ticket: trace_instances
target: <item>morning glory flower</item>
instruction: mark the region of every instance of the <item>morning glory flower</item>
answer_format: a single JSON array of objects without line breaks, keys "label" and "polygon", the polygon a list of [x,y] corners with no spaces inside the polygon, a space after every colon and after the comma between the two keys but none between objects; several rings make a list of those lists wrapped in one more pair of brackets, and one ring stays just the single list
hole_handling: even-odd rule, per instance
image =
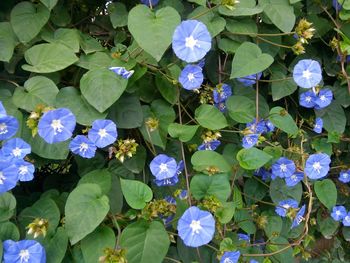
[{"label": "morning glory flower", "polygon": [[175,29],[172,40],[172,46],[173,50],[178,58],[189,63],[195,62],[201,60],[207,53],[211,48],[211,37],[209,32],[205,24],[199,21],[195,20],[185,20]]},{"label": "morning glory flower", "polygon": [[222,143],[218,140],[211,140],[213,141],[203,142],[198,148],[198,150],[212,150],[212,151],[216,150],[216,148]]},{"label": "morning glory flower", "polygon": [[317,96],[315,102],[315,109],[321,109],[326,107],[330,105],[333,99],[333,94],[331,90],[327,89],[323,89],[322,91],[321,89]]},{"label": "morning glory flower", "polygon": [[260,134],[247,134],[249,135],[245,135],[242,140],[242,144],[243,148],[247,149],[251,148],[256,145],[259,139]]},{"label": "morning glory flower", "polygon": [[256,133],[260,134],[265,132],[266,130],[266,124],[264,120],[262,119],[259,121],[257,123],[255,117],[252,122],[246,124],[246,128],[248,128],[252,133]]},{"label": "morning glory flower", "polygon": [[23,160],[19,160],[15,162],[15,165],[17,169],[18,177],[19,181],[23,181],[24,182],[33,180],[34,176],[35,166],[31,163]]},{"label": "morning glory flower", "polygon": [[148,7],[152,7],[150,6],[155,7],[159,2],[159,0],[140,0],[142,4],[147,5]]},{"label": "morning glory flower", "polygon": [[292,229],[296,227],[304,220],[304,216],[306,207],[304,204],[297,213],[297,214],[294,219],[292,223],[291,228]]},{"label": "morning glory flower", "polygon": [[304,176],[304,173],[300,172],[295,172],[294,174],[288,177],[285,177],[285,181],[287,186],[290,187],[292,187],[299,183],[299,182],[303,180]]},{"label": "morning glory flower", "polygon": [[7,240],[3,242],[3,263],[46,263],[46,255],[44,247],[38,242],[34,240],[23,240],[16,242],[11,240]]},{"label": "morning glory flower", "polygon": [[232,251],[228,252],[226,251],[221,258],[220,263],[237,263],[240,257],[240,251]]},{"label": "morning glory flower", "polygon": [[315,123],[313,130],[315,132],[319,134],[322,133],[323,123],[323,122],[322,118],[318,118],[320,117],[316,118]]},{"label": "morning glory flower", "polygon": [[272,172],[272,179],[274,179],[277,177],[283,178],[292,176],[295,172],[296,171],[296,167],[293,161],[289,160],[288,158],[282,157],[281,157],[271,166]]},{"label": "morning glory flower", "polygon": [[246,76],[241,78],[237,78],[237,80],[243,84],[243,85],[247,87],[247,86],[251,86],[255,84],[256,82],[256,77],[259,81],[262,75],[262,72],[259,72],[259,73]]},{"label": "morning glory flower", "polygon": [[219,103],[224,102],[232,95],[232,91],[230,86],[226,84],[221,84],[223,85],[217,85],[215,89],[213,91],[213,99],[215,103]]},{"label": "morning glory flower", "polygon": [[1,151],[5,157],[9,157],[17,159],[23,159],[26,155],[31,153],[31,146],[23,140],[20,138],[14,138],[5,142],[1,150]]},{"label": "morning glory flower", "polygon": [[271,178],[271,172],[267,170],[263,167],[262,167],[258,169],[254,172],[254,175],[261,177],[263,181],[266,181]]},{"label": "morning glory flower", "polygon": [[312,91],[308,91],[300,94],[299,103],[302,106],[308,108],[312,108],[316,106],[316,102],[317,98],[314,92]]},{"label": "morning glory flower", "polygon": [[266,120],[265,122],[266,132],[273,132],[275,128],[274,124],[269,120]]},{"label": "morning glory flower", "polygon": [[178,173],[180,169],[179,170],[178,164],[177,164],[175,159],[164,154],[159,154],[151,161],[150,165],[150,169],[152,174],[156,179],[155,178],[155,182],[158,186],[175,185],[178,181]]},{"label": "morning glory flower", "polygon": [[0,161],[0,194],[4,192],[8,191],[12,189],[16,186],[18,179],[18,174],[17,167],[13,164],[6,161]]},{"label": "morning glory flower", "polygon": [[332,210],[331,217],[336,221],[340,221],[344,219],[347,214],[346,208],[343,206],[334,206]]},{"label": "morning glory flower", "polygon": [[200,87],[203,82],[204,76],[203,78],[202,68],[198,66],[194,65],[187,65],[182,71],[179,77],[179,81],[185,90],[192,90],[200,88]]},{"label": "morning glory flower", "polygon": [[348,212],[345,217],[344,217],[342,222],[344,226],[350,226],[350,212]]},{"label": "morning glory flower", "polygon": [[133,75],[134,71],[135,70],[131,70],[129,71],[125,69],[127,68],[123,67],[109,67],[109,70],[113,71],[115,73],[125,79],[128,79]]},{"label": "morning glory flower", "polygon": [[304,171],[307,176],[311,179],[319,179],[324,177],[327,175],[330,168],[329,166],[331,162],[330,158],[327,154],[321,153],[318,154],[314,154],[310,155],[306,162]]},{"label": "morning glory flower", "polygon": [[303,88],[310,88],[314,87],[320,83],[322,79],[322,72],[320,64],[317,61],[309,59],[303,59],[298,62],[294,67],[293,72],[293,78],[297,85]]},{"label": "morning glory flower", "polygon": [[19,123],[17,119],[15,117],[11,116],[3,116],[1,117],[0,118],[0,140],[5,140],[10,138],[16,134],[19,127]]},{"label": "morning glory flower", "polygon": [[97,147],[96,147],[94,143],[93,143],[85,136],[81,135],[77,135],[74,139],[72,139],[69,145],[69,149],[75,154],[79,155],[84,158],[93,158],[95,155]]},{"label": "morning glory flower", "polygon": [[287,215],[288,210],[291,208],[297,208],[298,206],[298,202],[296,200],[292,199],[286,199],[288,200],[284,200],[280,201],[278,205],[275,209],[275,211],[278,215],[282,217],[286,217]]},{"label": "morning glory flower", "polygon": [[238,240],[241,241],[245,241],[250,242],[250,238],[249,235],[245,234],[239,233],[236,235],[238,236]]},{"label": "morning glory flower", "polygon": [[346,170],[348,171],[342,171],[340,172],[338,180],[344,183],[349,183],[350,181],[350,170]]},{"label": "morning glory flower", "polygon": [[115,142],[118,136],[116,124],[112,121],[110,120],[106,120],[98,119],[100,120],[95,120],[92,124],[92,128],[89,130],[88,135],[89,140],[93,143],[99,148],[103,148]]},{"label": "morning glory flower", "polygon": [[38,125],[38,132],[39,136],[43,138],[47,143],[51,144],[59,142],[65,141],[72,137],[72,132],[74,131],[76,124],[76,119],[72,112],[68,109],[64,108],[60,108],[55,110],[51,110],[45,113],[40,119]]},{"label": "morning glory flower", "polygon": [[213,216],[210,212],[201,210],[193,205],[187,209],[181,217],[178,222],[177,230],[180,237],[186,246],[193,247],[198,247],[209,243],[213,238],[215,231],[215,221]]}]

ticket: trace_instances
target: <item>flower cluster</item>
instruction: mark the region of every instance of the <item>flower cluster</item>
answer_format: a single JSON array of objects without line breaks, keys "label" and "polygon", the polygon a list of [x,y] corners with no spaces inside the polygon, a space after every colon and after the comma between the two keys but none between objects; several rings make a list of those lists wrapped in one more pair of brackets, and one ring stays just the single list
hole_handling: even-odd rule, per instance
[{"label": "flower cluster", "polygon": [[314,35],[315,29],[316,28],[311,27],[312,25],[312,23],[308,22],[305,18],[301,19],[295,29],[295,36],[297,40],[297,42],[293,47],[294,52],[298,55],[301,54],[305,53],[304,44],[308,44],[308,41],[311,40]]},{"label": "flower cluster", "polygon": [[226,84],[218,84],[213,91],[213,100],[215,104],[215,105],[221,112],[225,112],[226,110],[226,100],[232,95],[232,91],[231,86],[230,86]]},{"label": "flower cluster", "polygon": [[255,118],[252,122],[248,123],[247,122],[246,128],[243,132],[244,136],[242,140],[242,146],[247,149],[252,147],[256,145],[258,143],[260,135],[274,131],[275,127],[270,120],[259,119],[261,120],[257,121]]},{"label": "flower cluster", "polygon": [[350,226],[350,212],[347,212],[346,208],[343,206],[334,206],[331,213],[331,217],[336,221],[340,221],[342,222],[344,226]]},{"label": "flower cluster", "polygon": [[306,208],[304,204],[299,210],[298,207],[298,203],[296,200],[292,199],[287,199],[279,202],[278,205],[275,210],[276,214],[277,214],[282,217],[289,217],[293,220],[292,223],[291,228],[294,228],[300,224],[304,219],[305,210]]},{"label": "flower cluster", "polygon": [[333,99],[333,92],[329,89],[324,89],[317,91],[315,90],[311,90],[301,93],[299,99],[299,104],[304,107],[309,108],[321,109],[326,107],[330,105]]}]

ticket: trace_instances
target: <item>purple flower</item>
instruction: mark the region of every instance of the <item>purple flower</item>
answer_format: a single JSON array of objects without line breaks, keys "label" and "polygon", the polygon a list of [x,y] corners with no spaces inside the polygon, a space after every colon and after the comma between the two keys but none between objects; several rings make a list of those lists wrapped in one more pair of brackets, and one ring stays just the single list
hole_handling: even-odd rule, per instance
[{"label": "purple flower", "polygon": [[69,149],[75,154],[77,154],[84,158],[92,158],[96,155],[95,154],[97,148],[94,143],[93,143],[85,136],[81,135],[77,135],[70,143],[69,145]]},{"label": "purple flower", "polygon": [[216,150],[216,148],[222,143],[218,140],[211,140],[213,141],[203,142],[198,148],[198,150],[214,150],[212,151]]},{"label": "purple flower", "polygon": [[316,118],[315,123],[313,130],[315,132],[319,134],[322,133],[323,123],[323,122],[322,118],[318,118],[320,117]]},{"label": "purple flower", "polygon": [[350,226],[350,213],[349,211],[343,219],[342,222],[344,226]]},{"label": "purple flower", "polygon": [[237,80],[243,84],[245,86],[251,86],[255,84],[256,83],[256,79],[260,80],[261,76],[262,76],[262,72],[259,72],[259,73],[246,76],[241,78],[237,78]]},{"label": "purple flower", "polygon": [[304,216],[306,207],[304,204],[297,213],[297,214],[292,223],[291,228],[292,229],[296,227],[304,220]]},{"label": "purple flower", "polygon": [[315,109],[321,109],[326,107],[330,105],[333,99],[333,94],[331,90],[327,89],[322,89],[318,94],[315,101]]},{"label": "purple flower", "polygon": [[8,157],[16,159],[23,159],[26,155],[31,153],[31,146],[23,140],[19,138],[14,138],[5,142],[1,150],[1,151],[5,157]]},{"label": "purple flower", "polygon": [[349,183],[350,181],[350,170],[346,170],[348,171],[342,171],[340,172],[338,180],[344,183]]},{"label": "purple flower", "polygon": [[322,79],[322,72],[320,64],[317,61],[309,59],[303,59],[298,62],[294,67],[293,72],[293,78],[297,85],[303,88],[310,88],[314,87],[320,83]]},{"label": "purple flower", "polygon": [[107,146],[115,142],[118,136],[116,124],[113,121],[109,120],[104,120],[100,119],[102,120],[95,120],[92,124],[92,128],[89,130],[88,135],[89,140],[93,143],[99,148],[102,148]]},{"label": "purple flower", "polygon": [[260,134],[247,134],[249,135],[245,135],[242,140],[242,144],[243,148],[247,149],[251,148],[256,145],[259,139]]},{"label": "purple flower", "polygon": [[340,221],[344,219],[347,214],[346,208],[343,206],[334,206],[332,210],[331,217],[336,221]]},{"label": "purple flower", "polygon": [[230,97],[232,94],[232,90],[230,86],[226,84],[221,84],[223,85],[217,85],[215,89],[213,91],[213,99],[215,103],[218,103],[225,102],[229,96]]},{"label": "purple flower", "polygon": [[178,181],[178,173],[180,169],[177,164],[175,159],[164,154],[159,154],[151,161],[150,165],[150,169],[152,174],[155,178],[155,182],[158,186],[175,185]]},{"label": "purple flower", "polygon": [[15,162],[15,165],[17,169],[18,177],[19,181],[29,181],[33,180],[34,176],[35,166],[31,163],[23,160],[19,160]]},{"label": "purple flower", "polygon": [[232,251],[228,252],[226,251],[223,255],[220,261],[220,263],[237,263],[240,257],[240,251]]},{"label": "purple flower", "polygon": [[304,171],[307,176],[311,179],[319,179],[324,177],[327,175],[330,168],[329,166],[331,162],[330,158],[327,154],[321,153],[318,154],[314,154],[310,155],[306,162]]},{"label": "purple flower", "polygon": [[302,181],[304,177],[304,173],[300,172],[295,172],[294,174],[289,177],[285,177],[285,181],[287,186],[290,187],[292,187],[296,185],[301,181]]},{"label": "purple flower", "polygon": [[133,75],[134,71],[134,70],[129,71],[124,68],[126,67],[109,67],[109,70],[113,71],[115,73],[125,79],[128,79]]},{"label": "purple flower", "polygon": [[188,208],[181,217],[178,222],[177,230],[180,237],[186,246],[193,247],[198,247],[209,243],[213,238],[215,231],[215,221],[213,215],[209,212],[201,210],[193,205],[192,207]]},{"label": "purple flower", "polygon": [[196,65],[187,65],[181,72],[181,73],[179,77],[179,81],[185,90],[192,90],[200,88],[203,82],[204,76],[203,78],[202,68]]},{"label": "purple flower", "polygon": [[291,208],[297,208],[298,206],[298,202],[296,200],[292,199],[286,199],[288,200],[284,200],[280,201],[278,205],[275,209],[275,211],[278,215],[282,217],[286,217],[287,215],[288,210]]},{"label": "purple flower", "polygon": [[302,106],[307,108],[311,108],[315,107],[317,98],[314,92],[312,91],[307,91],[305,92],[300,94],[299,103]]},{"label": "purple flower", "polygon": [[252,133],[256,133],[260,134],[266,132],[266,124],[264,120],[262,119],[259,121],[257,123],[255,117],[254,120],[251,122],[246,124],[246,128],[248,128]]},{"label": "purple flower", "polygon": [[292,176],[295,172],[296,171],[296,167],[293,161],[289,160],[288,158],[282,157],[281,157],[273,164],[271,168],[272,170],[272,179],[274,179],[277,177],[283,178]]},{"label": "purple flower", "polygon": [[34,240],[23,240],[16,242],[11,240],[7,240],[3,242],[3,263],[46,263],[46,255],[44,247],[38,242]]}]

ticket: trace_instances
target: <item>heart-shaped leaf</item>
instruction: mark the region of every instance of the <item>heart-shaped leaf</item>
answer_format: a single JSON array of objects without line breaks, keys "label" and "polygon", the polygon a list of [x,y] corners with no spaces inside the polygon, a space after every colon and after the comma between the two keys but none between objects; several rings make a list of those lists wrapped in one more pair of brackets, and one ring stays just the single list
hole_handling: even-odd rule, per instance
[{"label": "heart-shaped leaf", "polygon": [[262,52],[260,48],[256,44],[249,42],[244,42],[237,50],[233,60],[232,65],[231,78],[238,78],[243,77],[261,72],[267,68],[272,64],[274,60],[272,56],[268,54]]},{"label": "heart-shaped leaf", "polygon": [[171,7],[167,7],[160,9],[155,12],[150,9],[144,5],[138,5],[132,9],[129,13],[128,20],[128,28],[138,44],[143,49],[158,61],[161,59],[164,53],[169,46],[172,40],[172,36],[174,31],[176,27],[180,22],[180,17],[177,11]]},{"label": "heart-shaped leaf", "polygon": [[151,188],[147,185],[139,181],[135,180],[120,179],[122,191],[127,203],[133,208],[136,209],[140,209],[144,208],[147,202],[151,201],[153,194]]}]

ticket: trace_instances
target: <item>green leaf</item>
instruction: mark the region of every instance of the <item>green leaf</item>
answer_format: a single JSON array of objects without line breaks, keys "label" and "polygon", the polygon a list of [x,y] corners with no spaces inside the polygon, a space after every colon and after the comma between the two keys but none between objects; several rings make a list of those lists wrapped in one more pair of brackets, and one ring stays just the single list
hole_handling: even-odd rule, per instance
[{"label": "green leaf", "polygon": [[328,179],[327,179],[320,181],[316,181],[314,185],[314,189],[317,196],[321,203],[327,207],[330,210],[336,205],[337,201],[337,189],[335,185],[332,180]]},{"label": "green leaf", "polygon": [[56,101],[55,106],[60,107],[69,108],[73,113],[75,115],[76,119],[79,124],[88,126],[91,125],[94,120],[99,119],[103,119],[107,116],[107,112],[101,113],[96,110],[93,106],[91,106],[81,94],[78,88],[70,87],[66,87],[59,90],[59,92],[56,97]]},{"label": "green leaf", "polygon": [[47,262],[54,263],[61,263],[66,253],[67,248],[68,244],[68,237],[66,232],[64,228],[62,227],[58,227],[56,232],[53,236],[45,238],[43,241],[43,246],[45,247],[46,255],[47,259],[46,257]]},{"label": "green leaf", "polygon": [[266,246],[267,251],[272,253],[284,249],[284,250],[278,253],[274,254],[271,258],[272,258],[272,262],[295,263],[295,259],[293,255],[293,249],[290,247],[286,249],[286,247],[289,243],[288,240],[282,237],[273,237],[275,238],[271,238],[271,244],[270,244]]},{"label": "green leaf", "polygon": [[259,4],[263,7],[264,12],[267,16],[272,22],[274,24],[283,32],[291,32],[295,24],[296,16],[295,18],[294,9],[292,5],[291,6],[288,0],[259,0]]},{"label": "green leaf", "polygon": [[267,237],[270,238],[275,237],[279,235],[282,229],[282,225],[283,223],[281,217],[268,215],[267,218],[267,223],[264,227],[264,231],[265,231]]},{"label": "green leaf", "polygon": [[259,168],[266,164],[266,163],[272,159],[272,156],[254,147],[253,148],[247,149],[242,149],[238,152],[236,157],[241,167],[247,170],[254,170]]},{"label": "green leaf", "polygon": [[98,225],[103,221],[109,210],[109,201],[107,196],[103,194],[100,187],[96,184],[81,184],[76,187],[68,196],[65,208],[65,227],[71,243],[73,245],[95,230]]},{"label": "green leaf", "polygon": [[220,208],[219,207],[215,214],[215,216],[220,220],[218,221],[222,224],[226,224],[229,223],[232,219],[234,215],[236,208],[236,207],[234,202],[224,202]]},{"label": "green leaf", "polygon": [[234,58],[232,62],[232,67],[231,74],[230,78],[237,78],[244,77],[261,72],[266,69],[272,64],[274,60],[272,56],[268,54],[262,52],[258,45],[250,42],[244,42],[236,51]]},{"label": "green leaf", "polygon": [[112,58],[107,53],[103,52],[95,52],[95,53],[84,55],[84,54],[80,56],[79,61],[77,64],[77,66],[90,70],[96,69],[100,69],[109,67],[112,63]]},{"label": "green leaf", "polygon": [[232,96],[227,99],[226,104],[227,109],[230,117],[234,120],[240,123],[247,123],[252,121],[255,117],[256,106],[254,101],[244,96]]},{"label": "green leaf", "polygon": [[79,31],[75,29],[72,29],[60,28],[55,31],[53,35],[47,36],[49,35],[44,35],[42,34],[43,39],[51,43],[58,43],[64,45],[69,48],[73,50],[75,53],[79,52],[80,46],[80,38]]},{"label": "green leaf", "polygon": [[20,239],[20,235],[19,231],[17,227],[14,223],[7,221],[0,223],[0,240],[6,240],[10,239],[16,241],[17,241]]},{"label": "green leaf", "polygon": [[263,10],[260,6],[256,6],[256,1],[254,0],[243,0],[245,1],[240,1],[239,3],[235,5],[235,8],[231,9],[223,5],[219,6],[219,13],[220,13],[226,16],[251,16],[262,12]]},{"label": "green leaf", "polygon": [[111,23],[112,23],[113,28],[122,27],[127,25],[128,23],[128,13],[126,7],[123,3],[116,2],[114,3],[110,3],[108,6],[108,11]]},{"label": "green leaf", "polygon": [[169,237],[164,227],[164,224],[158,221],[147,222],[143,220],[134,223],[127,226],[122,233],[121,238],[121,246],[127,250],[126,256],[129,263],[161,263],[166,255],[169,247],[170,243]]},{"label": "green leaf", "polygon": [[126,88],[127,81],[113,72],[107,69],[94,69],[96,70],[91,70],[84,74],[80,81],[80,87],[82,94],[89,103],[96,109],[101,113],[108,109],[112,104],[118,100]]},{"label": "green leaf", "polygon": [[341,105],[335,100],[326,108],[320,110],[316,110],[316,116],[322,118],[323,120],[324,128],[329,132],[334,132],[343,133],[345,130],[346,122],[346,118],[345,113]]},{"label": "green leaf", "polygon": [[14,196],[10,193],[9,192],[5,192],[0,195],[0,223],[9,219],[15,214],[16,204],[16,200]]},{"label": "green leaf", "polygon": [[147,156],[147,152],[145,148],[141,145],[140,144],[137,148],[136,153],[130,158],[125,158],[127,159],[123,162],[123,166],[124,166],[130,171],[136,174],[142,172],[144,168]]},{"label": "green leaf", "polygon": [[254,234],[256,231],[256,227],[254,223],[254,220],[252,216],[252,213],[250,213],[246,210],[245,210],[239,209],[241,210],[236,210],[234,217],[235,221],[240,228],[248,234]]},{"label": "green leaf", "polygon": [[200,106],[195,110],[195,118],[202,127],[212,130],[217,130],[225,128],[228,124],[226,119],[223,113],[218,109],[214,106],[206,104],[204,104]]},{"label": "green leaf", "polygon": [[231,171],[231,167],[224,157],[220,154],[214,151],[207,151],[203,150],[205,151],[197,151],[193,154],[191,158],[191,162],[193,166],[193,169],[200,172],[207,172],[209,169],[214,167],[218,169],[220,173],[226,173]]},{"label": "green leaf", "polygon": [[145,207],[146,203],[152,200],[153,194],[151,188],[147,185],[139,181],[133,180],[129,180],[120,178],[121,184],[121,188],[126,201],[130,207],[134,208],[135,209],[142,209]]},{"label": "green leaf", "polygon": [[8,22],[1,22],[0,25],[0,61],[2,61],[9,62],[13,54],[14,49],[16,45],[17,40],[10,23]]},{"label": "green leaf", "polygon": [[112,175],[111,186],[110,193],[109,191],[108,195],[110,202],[110,212],[115,214],[120,213],[121,213],[123,205],[123,195],[121,190],[120,181],[119,177],[115,175]]},{"label": "green leaf", "polygon": [[26,2],[21,2],[16,5],[11,11],[10,20],[12,27],[20,42],[28,42],[32,40],[41,30],[48,21],[50,16],[50,12],[45,6],[41,4],[35,5],[29,2],[25,1]]},{"label": "green leaf", "polygon": [[244,186],[244,190],[246,203],[247,205],[251,205],[256,203],[264,198],[268,190],[268,188],[264,185],[258,181],[252,178],[250,178],[245,182]]},{"label": "green leaf", "polygon": [[[271,87],[273,101],[275,101],[287,96],[293,94],[297,88],[297,84],[295,83],[293,79],[286,79],[286,76],[286,75],[281,72],[273,72],[271,80],[279,80],[277,81],[272,82]],[[281,79],[285,79],[285,80],[280,81]]]},{"label": "green leaf", "polygon": [[298,132],[298,128],[294,120],[293,119],[285,109],[281,107],[275,107],[270,110],[269,117],[270,121],[278,128],[287,133],[290,135],[296,135]]},{"label": "green leaf", "polygon": [[158,73],[156,76],[155,81],[157,87],[159,91],[165,100],[171,104],[175,104],[177,100],[177,90],[176,86],[167,79],[162,75]]},{"label": "green leaf", "polygon": [[174,31],[176,27],[181,21],[180,17],[176,10],[171,7],[162,8],[154,12],[145,5],[138,5],[129,11],[128,20],[128,27],[130,32],[142,49],[143,49],[159,62],[166,50],[169,46],[172,40],[172,36]]},{"label": "green leaf", "polygon": [[40,0],[40,2],[46,6],[49,10],[53,9],[56,5],[58,1],[59,0]]},{"label": "green leaf", "polygon": [[104,249],[109,248],[114,248],[116,240],[115,235],[112,229],[106,226],[100,226],[93,232],[84,238],[81,242],[81,248],[84,259],[84,262],[89,263],[94,263],[99,262],[99,258],[104,255]]},{"label": "green leaf", "polygon": [[317,225],[318,229],[326,239],[331,239],[335,233],[336,233],[340,223],[334,220],[333,219],[330,215],[331,214],[324,214],[320,208],[317,213]]},{"label": "green leaf", "polygon": [[111,173],[106,169],[99,169],[90,172],[84,175],[79,181],[78,185],[89,183],[87,184],[95,184],[99,186],[101,188],[102,194],[107,194],[109,191],[111,187]]},{"label": "green leaf", "polygon": [[248,33],[252,33],[252,37],[253,36],[258,33],[257,25],[256,24],[254,20],[250,18],[247,18],[243,19],[227,19],[226,29],[230,32],[233,33],[242,33],[246,34]]},{"label": "green leaf", "polygon": [[205,197],[214,196],[224,203],[230,195],[231,191],[230,183],[227,176],[224,174],[218,174],[211,176],[206,175],[202,174],[198,174],[193,177],[191,181],[190,187],[191,193],[195,199],[200,200]]},{"label": "green leaf", "polygon": [[177,123],[173,123],[169,125],[168,130],[170,136],[174,138],[179,138],[180,141],[185,142],[189,141],[192,139],[196,132],[199,126],[197,125],[182,125]]},{"label": "green leaf", "polygon": [[40,104],[48,106],[53,106],[57,95],[59,91],[55,84],[52,80],[42,76],[36,76],[27,80],[24,84],[24,88],[20,87],[16,87],[13,97],[13,102],[17,107],[28,111],[32,111]]},{"label": "green leaf", "polygon": [[270,194],[272,201],[276,204],[283,200],[289,199],[293,199],[297,201],[298,202],[300,202],[302,195],[302,187],[300,183],[292,187],[288,187],[283,179],[279,178],[276,178],[278,179],[272,181],[270,185]]},{"label": "green leaf", "polygon": [[25,59],[29,65],[26,64],[22,65],[22,68],[27,71],[39,73],[49,73],[58,71],[66,68],[76,62],[78,59],[75,55],[73,50],[64,45],[57,43],[50,43],[46,44],[39,44],[32,47],[25,52]]}]

